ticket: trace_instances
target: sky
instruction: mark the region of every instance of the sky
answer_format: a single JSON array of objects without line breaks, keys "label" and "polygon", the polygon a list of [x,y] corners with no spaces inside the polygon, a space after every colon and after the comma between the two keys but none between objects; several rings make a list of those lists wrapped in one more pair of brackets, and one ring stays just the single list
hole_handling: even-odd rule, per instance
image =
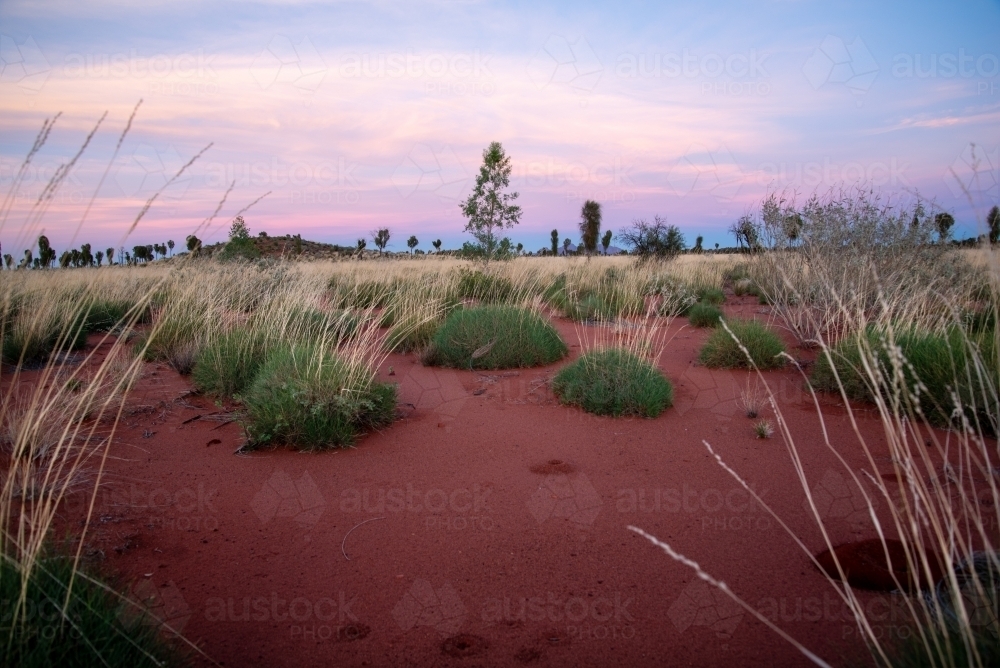
[{"label": "sky", "polygon": [[[861,184],[902,206],[921,196],[955,216],[957,238],[982,233],[986,210],[1000,198],[1000,2],[710,2],[635,3],[543,2],[91,2],[76,0],[3,0],[0,4],[0,195],[0,244],[18,257],[44,231],[57,251],[86,242],[100,248],[183,240],[194,231],[207,243],[225,239],[231,219],[241,211],[252,234],[300,234],[306,239],[350,245],[381,226],[391,229],[390,250],[404,250],[411,234],[426,251],[438,237],[451,249],[470,239],[458,204],[470,193],[487,144],[499,140],[510,157],[523,218],[509,236],[532,251],[547,245],[552,228],[576,240],[583,201],[601,202],[604,228],[616,231],[636,220],[661,216],[682,229],[689,245],[701,234],[707,247],[734,245],[726,228],[775,190],[803,202],[809,195]],[[47,204],[36,205],[54,173],[72,160],[106,111],[106,117]],[[15,179],[44,122],[62,113],[19,181]]]}]

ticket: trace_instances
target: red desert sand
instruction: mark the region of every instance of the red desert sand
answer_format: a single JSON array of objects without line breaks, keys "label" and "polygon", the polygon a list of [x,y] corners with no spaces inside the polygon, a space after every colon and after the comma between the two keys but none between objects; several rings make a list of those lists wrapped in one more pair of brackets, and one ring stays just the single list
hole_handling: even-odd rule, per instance
[{"label": "red desert sand", "polygon": [[[130,399],[114,440],[86,543],[86,554],[213,661],[226,666],[521,666],[804,665],[806,658],[733,601],[627,527],[638,526],[689,557],[815,653],[834,664],[868,663],[864,643],[849,612],[823,574],[785,531],[707,452],[705,440],[779,515],[814,554],[826,550],[780,434],[760,440],[740,405],[740,392],[754,382],[748,371],[708,370],[695,362],[709,331],[690,328],[681,317],[666,330],[659,366],[675,386],[674,406],[655,419],[598,417],[558,403],[548,383],[563,362],[540,368],[485,372],[423,367],[415,354],[387,356],[378,378],[399,384],[399,419],[383,431],[366,435],[351,449],[306,454],[282,449],[235,454],[245,439],[233,407],[193,393],[191,383],[162,364],[148,364]],[[825,445],[816,409],[801,372],[791,367],[764,374],[798,445],[817,505],[834,546],[876,537],[861,491]],[[855,405],[860,430],[881,459],[871,472],[839,395],[818,397],[832,443],[857,474],[892,475],[881,424],[870,406]],[[913,634],[902,593],[860,591],[875,632],[888,639]],[[63,532],[79,529],[85,508],[83,494],[65,504]],[[729,300],[727,315],[768,317],[750,298]],[[584,326],[554,319],[576,357]],[[791,354],[806,363],[816,355],[787,341]],[[760,417],[775,419],[769,406]]]}]

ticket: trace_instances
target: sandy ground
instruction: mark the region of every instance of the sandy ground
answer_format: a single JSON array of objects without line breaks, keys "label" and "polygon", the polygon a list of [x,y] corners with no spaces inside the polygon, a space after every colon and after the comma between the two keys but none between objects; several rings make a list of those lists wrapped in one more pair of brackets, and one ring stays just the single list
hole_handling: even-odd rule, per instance
[{"label": "sandy ground", "polygon": [[[824,549],[781,436],[759,440],[738,402],[750,374],[697,367],[696,353],[708,334],[678,319],[668,329],[659,365],[675,386],[674,406],[655,419],[611,419],[559,405],[547,384],[559,366],[488,373],[422,367],[414,355],[390,355],[378,374],[399,384],[400,419],[387,429],[362,438],[352,450],[308,454],[279,450],[234,454],[245,438],[229,407],[192,393],[190,382],[163,365],[149,364],[117,432],[86,551],[130,586],[130,593],[223,666],[422,666],[801,665],[804,657],[751,615],[626,527],[634,524],[670,543],[815,652],[835,665],[863,661],[865,652],[854,624],[833,589],[788,535],[708,454],[703,439],[749,482],[814,553]],[[821,513],[835,543],[875,537],[860,492],[823,442],[820,421],[797,370],[765,373],[796,439]],[[838,396],[820,398],[833,445],[855,470],[869,469]],[[864,592],[875,629],[886,638],[910,634],[900,594]],[[859,426],[870,443],[884,449],[881,422],[862,406]],[[560,319],[555,323],[578,356],[581,326]],[[762,309],[751,301],[731,299],[726,311],[750,316]],[[63,514],[71,527],[82,506],[71,498]],[[893,470],[887,457],[880,458],[875,476]],[[807,360],[815,354],[790,347],[791,355]]]}]

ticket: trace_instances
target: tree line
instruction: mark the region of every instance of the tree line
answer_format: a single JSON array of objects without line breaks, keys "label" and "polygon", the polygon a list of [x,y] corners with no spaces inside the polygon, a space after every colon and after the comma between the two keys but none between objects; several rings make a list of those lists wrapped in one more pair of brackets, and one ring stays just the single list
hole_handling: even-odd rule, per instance
[{"label": "tree line", "polygon": [[[8,270],[23,269],[41,269],[54,267],[58,261],[59,268],[98,267],[105,265],[135,265],[172,255],[175,243],[172,239],[162,244],[136,245],[129,251],[123,246],[116,250],[112,247],[94,251],[89,243],[82,244],[79,248],[75,248],[58,253],[45,235],[40,235],[36,243],[37,254],[31,249],[25,249],[20,260],[15,265],[15,257],[8,253],[2,255],[4,267]],[[188,250],[192,250],[190,242]]]}]

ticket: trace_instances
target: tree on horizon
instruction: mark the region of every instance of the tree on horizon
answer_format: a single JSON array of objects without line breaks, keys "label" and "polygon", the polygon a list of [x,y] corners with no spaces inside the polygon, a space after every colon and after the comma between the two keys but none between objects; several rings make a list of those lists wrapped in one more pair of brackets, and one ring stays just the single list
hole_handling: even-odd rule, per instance
[{"label": "tree on horizon", "polygon": [[465,230],[473,235],[485,257],[486,263],[494,256],[500,244],[497,233],[505,228],[511,228],[520,222],[521,208],[513,203],[519,196],[518,192],[508,193],[510,175],[512,170],[509,157],[505,153],[500,142],[492,142],[483,152],[483,163],[477,176],[474,189],[465,202],[459,204],[463,214],[467,219]]},{"label": "tree on horizon", "polygon": [[370,232],[374,243],[379,250],[379,256],[383,255],[384,250],[390,239],[390,232],[389,228],[383,228]]},{"label": "tree on horizon", "polygon": [[587,200],[583,205],[581,211],[581,220],[580,225],[582,244],[588,256],[596,252],[602,219],[601,204],[593,200]]}]

